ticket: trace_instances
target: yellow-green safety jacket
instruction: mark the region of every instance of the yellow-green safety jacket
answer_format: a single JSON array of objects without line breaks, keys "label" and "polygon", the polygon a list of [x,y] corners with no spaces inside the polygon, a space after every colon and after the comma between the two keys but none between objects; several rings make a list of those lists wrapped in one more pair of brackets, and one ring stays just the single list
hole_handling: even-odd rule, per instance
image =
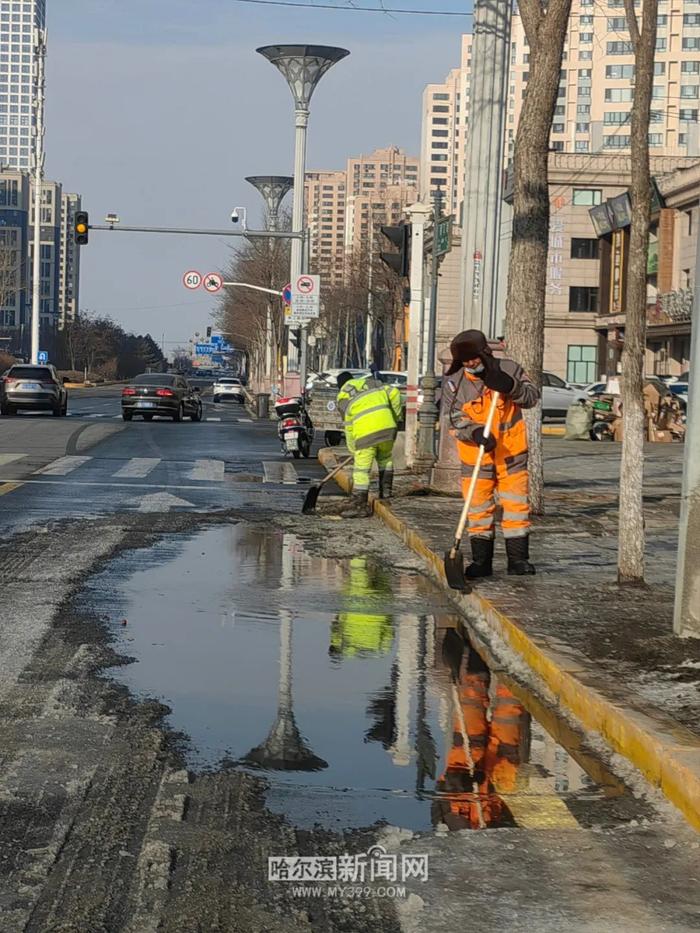
[{"label": "yellow-green safety jacket", "polygon": [[395,440],[402,409],[400,392],[396,387],[388,386],[370,376],[354,378],[346,382],[337,394],[337,402],[339,410],[344,419],[344,425],[347,447],[352,453],[357,449],[366,449],[384,442]]},{"label": "yellow-green safety jacket", "polygon": [[357,557],[350,560],[349,582],[344,591],[349,610],[339,613],[331,628],[331,645],[332,653],[345,657],[383,655],[390,651],[393,643],[393,622],[389,615],[377,611],[377,599],[383,588],[378,580],[371,577],[366,557]]}]

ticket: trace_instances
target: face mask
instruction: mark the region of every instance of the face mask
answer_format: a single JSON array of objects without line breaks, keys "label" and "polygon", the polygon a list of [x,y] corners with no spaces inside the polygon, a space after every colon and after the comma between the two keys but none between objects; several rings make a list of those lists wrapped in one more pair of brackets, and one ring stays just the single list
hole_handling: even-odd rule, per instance
[{"label": "face mask", "polygon": [[466,372],[471,374],[476,375],[484,371],[484,367],[483,364],[479,364],[478,366],[473,368],[465,366],[464,368]]}]

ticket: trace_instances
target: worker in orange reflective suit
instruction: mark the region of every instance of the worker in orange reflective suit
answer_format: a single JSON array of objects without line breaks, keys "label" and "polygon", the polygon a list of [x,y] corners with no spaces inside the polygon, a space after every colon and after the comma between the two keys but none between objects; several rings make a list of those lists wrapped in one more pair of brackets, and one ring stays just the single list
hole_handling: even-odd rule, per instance
[{"label": "worker in orange reflective suit", "polygon": [[[521,366],[512,360],[496,358],[483,333],[477,330],[467,330],[457,335],[451,343],[452,364],[447,371],[443,394],[449,407],[452,432],[456,439],[463,472],[462,487],[465,497],[481,444],[485,450],[468,516],[468,528],[473,559],[466,571],[467,578],[491,577],[495,535],[494,518],[497,497],[502,510],[502,526],[510,574],[531,574],[536,571],[529,559],[528,457],[527,433],[522,411],[537,404],[539,392]],[[494,392],[500,393],[490,435],[484,439],[484,429]]]},{"label": "worker in orange reflective suit", "polygon": [[[445,769],[436,786],[437,796],[433,812],[433,821],[445,823],[450,829],[479,828],[483,826],[514,825],[514,821],[502,796],[514,792],[520,762],[521,741],[530,719],[523,706],[503,684],[497,684],[493,700],[489,701],[489,672],[481,658],[472,649],[460,677],[460,702],[474,769],[470,771],[469,757],[464,750],[460,717],[456,712],[453,719],[453,738]],[[491,710],[490,722],[488,715],[489,706]]]}]

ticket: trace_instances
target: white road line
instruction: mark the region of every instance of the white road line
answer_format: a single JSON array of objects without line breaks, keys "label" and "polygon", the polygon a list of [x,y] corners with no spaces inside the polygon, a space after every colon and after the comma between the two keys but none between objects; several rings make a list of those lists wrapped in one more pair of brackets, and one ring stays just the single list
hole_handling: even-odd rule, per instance
[{"label": "white road line", "polygon": [[92,457],[76,456],[65,456],[36,471],[35,474],[59,476],[66,475],[92,459]]},{"label": "white road line", "polygon": [[253,419],[249,418],[241,418],[237,419],[239,423],[252,423]]},{"label": "white road line", "polygon": [[218,417],[207,417],[206,420],[208,422],[220,422],[222,418]]},{"label": "white road line", "polygon": [[115,477],[128,478],[141,478],[145,477],[161,462],[161,458],[132,458],[113,474]]},{"label": "white road line", "polygon": [[18,453],[14,454],[0,454],[0,466],[15,462],[18,460],[26,458],[27,454],[25,453]]},{"label": "white road line", "polygon": [[190,480],[203,481],[224,481],[225,462],[223,460],[205,459],[194,460],[194,465],[187,475]]}]

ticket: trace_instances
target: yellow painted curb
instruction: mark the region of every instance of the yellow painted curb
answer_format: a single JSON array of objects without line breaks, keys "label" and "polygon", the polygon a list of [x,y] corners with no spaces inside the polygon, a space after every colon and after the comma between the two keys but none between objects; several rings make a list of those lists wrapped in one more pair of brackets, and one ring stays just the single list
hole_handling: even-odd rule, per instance
[{"label": "yellow painted curb", "polygon": [[543,425],[541,431],[542,435],[547,436],[558,436],[562,437],[566,435],[566,430],[565,426],[561,425]]},{"label": "yellow painted curb", "polygon": [[[597,674],[582,656],[574,660],[558,656],[551,648],[539,644],[510,618],[499,611],[491,601],[476,592],[460,595],[451,590],[451,595],[460,604],[466,615],[478,615],[509,645],[542,680],[560,703],[586,728],[601,734],[609,745],[638,768],[652,785],[658,787],[669,801],[676,806],[694,828],[700,830],[700,740],[691,732],[667,717],[653,718],[642,712],[618,704],[596,688]],[[446,585],[443,560],[417,532],[413,530],[382,501],[373,499],[373,512],[417,554],[424,559],[438,580]],[[336,463],[333,452],[321,450],[318,459],[324,467],[332,468]],[[351,487],[350,475],[343,469],[336,476],[336,482],[347,493]]]}]

